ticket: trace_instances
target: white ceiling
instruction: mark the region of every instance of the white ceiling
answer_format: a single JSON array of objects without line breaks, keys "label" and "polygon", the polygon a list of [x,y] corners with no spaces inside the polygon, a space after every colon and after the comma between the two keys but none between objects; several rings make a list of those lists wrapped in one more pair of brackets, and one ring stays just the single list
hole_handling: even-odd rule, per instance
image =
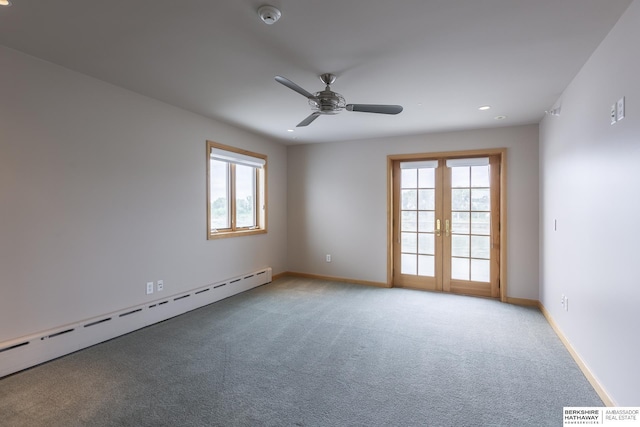
[{"label": "white ceiling", "polygon": [[[221,120],[291,144],[334,141],[488,127],[538,123],[631,2],[629,0],[266,0],[283,11],[281,20],[269,27],[258,18],[257,8],[265,2],[253,0],[12,0],[13,6],[0,8],[0,44],[4,45],[193,112]],[[311,112],[304,97],[274,81],[274,75],[283,75],[312,93],[324,89],[317,76],[328,71],[339,76],[332,89],[344,95],[348,103],[402,104],[405,110],[397,116],[349,112],[321,117],[304,129],[294,127]],[[494,107],[488,111],[477,110],[484,103]],[[502,121],[493,119],[500,114],[508,117]]]}]

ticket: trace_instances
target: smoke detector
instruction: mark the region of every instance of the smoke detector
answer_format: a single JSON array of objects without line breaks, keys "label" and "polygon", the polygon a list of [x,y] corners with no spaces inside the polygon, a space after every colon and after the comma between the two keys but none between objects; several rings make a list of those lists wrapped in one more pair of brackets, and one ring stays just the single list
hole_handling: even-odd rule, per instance
[{"label": "smoke detector", "polygon": [[258,10],[258,14],[261,19],[264,23],[268,25],[272,25],[280,19],[281,15],[281,11],[273,6],[267,5],[263,5]]}]

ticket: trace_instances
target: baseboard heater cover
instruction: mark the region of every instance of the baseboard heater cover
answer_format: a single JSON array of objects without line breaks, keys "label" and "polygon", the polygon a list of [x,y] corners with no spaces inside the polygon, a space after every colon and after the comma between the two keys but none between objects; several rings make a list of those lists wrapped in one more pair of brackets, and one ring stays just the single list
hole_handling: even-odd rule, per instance
[{"label": "baseboard heater cover", "polygon": [[165,320],[245,291],[272,281],[272,268],[266,268],[259,271],[243,275],[174,295],[169,296],[133,307],[128,307],[116,312],[105,314],[9,341],[0,342],[0,378],[108,340]]}]

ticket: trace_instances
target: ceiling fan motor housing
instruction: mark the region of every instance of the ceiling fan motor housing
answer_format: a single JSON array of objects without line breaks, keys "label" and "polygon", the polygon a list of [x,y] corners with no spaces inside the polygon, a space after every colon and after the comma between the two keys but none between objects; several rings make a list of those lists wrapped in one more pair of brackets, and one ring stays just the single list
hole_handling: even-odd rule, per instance
[{"label": "ceiling fan motor housing", "polygon": [[346,102],[344,97],[340,94],[327,89],[326,90],[314,93],[314,98],[309,98],[309,105],[311,106],[312,110],[321,114],[337,114],[346,107]]}]

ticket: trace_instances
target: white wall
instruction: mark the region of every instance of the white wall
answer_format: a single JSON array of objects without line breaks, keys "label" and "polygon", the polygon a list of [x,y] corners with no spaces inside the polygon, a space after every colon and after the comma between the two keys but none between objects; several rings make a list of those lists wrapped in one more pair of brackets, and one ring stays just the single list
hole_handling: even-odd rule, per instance
[{"label": "white wall", "polygon": [[[0,342],[142,303],[153,298],[144,294],[145,282],[164,279],[166,296],[269,266],[277,273],[286,270],[286,147],[233,127],[201,117],[0,46],[0,272]],[[206,241],[206,143],[207,139],[266,154],[269,161],[269,234],[263,235]]]},{"label": "white wall", "polygon": [[[393,154],[437,152],[507,147],[508,245],[508,296],[538,300],[538,125],[525,126],[346,142],[293,146],[288,149],[288,169],[289,267],[292,271],[384,283],[387,279],[387,156]],[[325,263],[325,254],[332,254],[332,263]]]},{"label": "white wall", "polygon": [[[640,207],[640,58],[637,54],[637,42],[640,38],[640,1],[635,0],[630,7],[560,98],[562,109],[560,117],[546,117],[541,124],[540,148],[541,178],[541,300],[572,345],[617,405],[640,406],[640,372],[638,365],[640,350],[640,277],[638,267],[640,256],[640,229],[638,222]],[[609,123],[610,106],[622,96],[626,97],[627,117],[613,127]],[[562,293],[569,297],[569,311],[563,311],[560,301]]]}]

